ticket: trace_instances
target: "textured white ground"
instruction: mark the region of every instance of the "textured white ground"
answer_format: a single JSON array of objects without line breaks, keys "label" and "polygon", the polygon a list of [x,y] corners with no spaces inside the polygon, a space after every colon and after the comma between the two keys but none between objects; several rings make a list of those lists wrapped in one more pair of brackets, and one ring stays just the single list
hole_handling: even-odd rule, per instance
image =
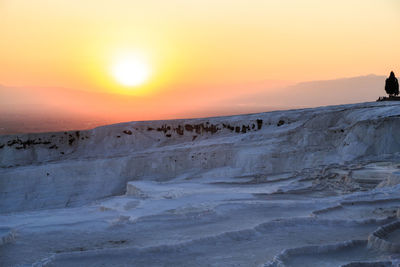
[{"label": "textured white ground", "polygon": [[396,224],[400,209],[400,103],[367,103],[226,117],[168,121],[134,122],[102,127],[87,131],[0,136],[0,266],[374,266],[398,266],[400,259],[400,230]]}]

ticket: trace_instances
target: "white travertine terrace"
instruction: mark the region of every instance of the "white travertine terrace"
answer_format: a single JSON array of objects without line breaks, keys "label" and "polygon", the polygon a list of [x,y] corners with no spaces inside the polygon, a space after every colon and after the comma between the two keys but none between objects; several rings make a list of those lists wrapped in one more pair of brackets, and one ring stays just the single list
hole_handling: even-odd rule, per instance
[{"label": "white travertine terrace", "polygon": [[[132,122],[100,127],[94,130],[0,136],[0,266],[264,266],[367,266],[361,264],[396,265],[399,259],[396,240],[398,232],[391,226],[398,225],[400,201],[400,103],[378,102],[212,118],[160,121]],[[379,235],[384,228],[386,235]]]},{"label": "white travertine terrace", "polygon": [[375,231],[368,237],[368,246],[372,248],[378,249],[386,252],[395,253],[400,253],[400,239],[396,240],[398,242],[395,242],[387,240],[393,233],[394,232],[400,230],[400,221],[396,221],[380,227]]}]

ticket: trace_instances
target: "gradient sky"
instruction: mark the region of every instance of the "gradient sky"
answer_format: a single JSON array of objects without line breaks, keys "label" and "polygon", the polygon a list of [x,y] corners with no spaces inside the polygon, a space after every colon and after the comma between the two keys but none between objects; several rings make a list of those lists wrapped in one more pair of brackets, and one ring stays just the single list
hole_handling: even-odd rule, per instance
[{"label": "gradient sky", "polygon": [[[400,73],[400,0],[340,0],[332,1],[310,0],[148,0],[144,1],[126,0],[103,1],[99,0],[0,0],[0,84],[9,87],[15,87],[44,88],[55,90],[60,87],[86,91],[116,94],[129,94],[145,98],[144,102],[157,106],[157,102],[193,99],[201,109],[203,102],[210,98],[222,100],[227,97],[238,96],[299,82],[357,76],[370,74],[385,75],[392,69]],[[147,58],[153,74],[146,84],[133,88],[122,87],[112,76],[110,70],[115,60],[131,53],[135,53]],[[156,107],[149,118],[158,118]]]}]

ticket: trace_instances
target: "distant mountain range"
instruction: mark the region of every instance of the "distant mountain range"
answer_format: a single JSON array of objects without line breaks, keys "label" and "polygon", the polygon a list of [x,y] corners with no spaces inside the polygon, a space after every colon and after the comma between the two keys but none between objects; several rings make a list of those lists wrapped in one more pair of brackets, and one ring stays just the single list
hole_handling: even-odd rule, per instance
[{"label": "distant mountain range", "polygon": [[[187,102],[191,95],[170,95],[164,102],[161,96],[152,98],[103,93],[91,92],[60,88],[37,88],[0,86],[0,134],[8,134],[34,132],[56,131],[91,128],[102,125],[126,121],[156,119],[162,119],[215,116],[249,113],[296,108],[374,101],[380,96],[385,94],[384,87],[385,76],[371,75],[357,77],[306,82],[288,86],[272,88],[254,91],[250,88],[240,96],[236,95],[216,100],[210,96],[210,101],[204,101],[191,107],[190,103],[179,105],[173,102],[173,98],[184,99],[180,102]],[[157,117],[148,114],[157,110]]]},{"label": "distant mountain range", "polygon": [[251,106],[263,106],[266,102],[269,105],[274,102],[274,105],[294,108],[297,107],[312,107],[328,105],[347,104],[358,102],[364,102],[375,101],[381,95],[385,95],[384,86],[385,76],[381,76],[371,75],[331,80],[312,81],[300,83],[290,86],[262,92],[233,100],[236,105]]}]

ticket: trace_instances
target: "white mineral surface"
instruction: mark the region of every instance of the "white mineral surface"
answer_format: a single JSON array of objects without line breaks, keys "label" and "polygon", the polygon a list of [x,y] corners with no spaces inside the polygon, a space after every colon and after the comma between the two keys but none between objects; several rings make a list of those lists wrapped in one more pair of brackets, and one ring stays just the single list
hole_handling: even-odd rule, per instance
[{"label": "white mineral surface", "polygon": [[397,266],[400,261],[400,225],[398,217],[400,205],[400,103],[379,102],[213,118],[161,121],[132,122],[100,127],[93,130],[0,136],[0,266]]}]

